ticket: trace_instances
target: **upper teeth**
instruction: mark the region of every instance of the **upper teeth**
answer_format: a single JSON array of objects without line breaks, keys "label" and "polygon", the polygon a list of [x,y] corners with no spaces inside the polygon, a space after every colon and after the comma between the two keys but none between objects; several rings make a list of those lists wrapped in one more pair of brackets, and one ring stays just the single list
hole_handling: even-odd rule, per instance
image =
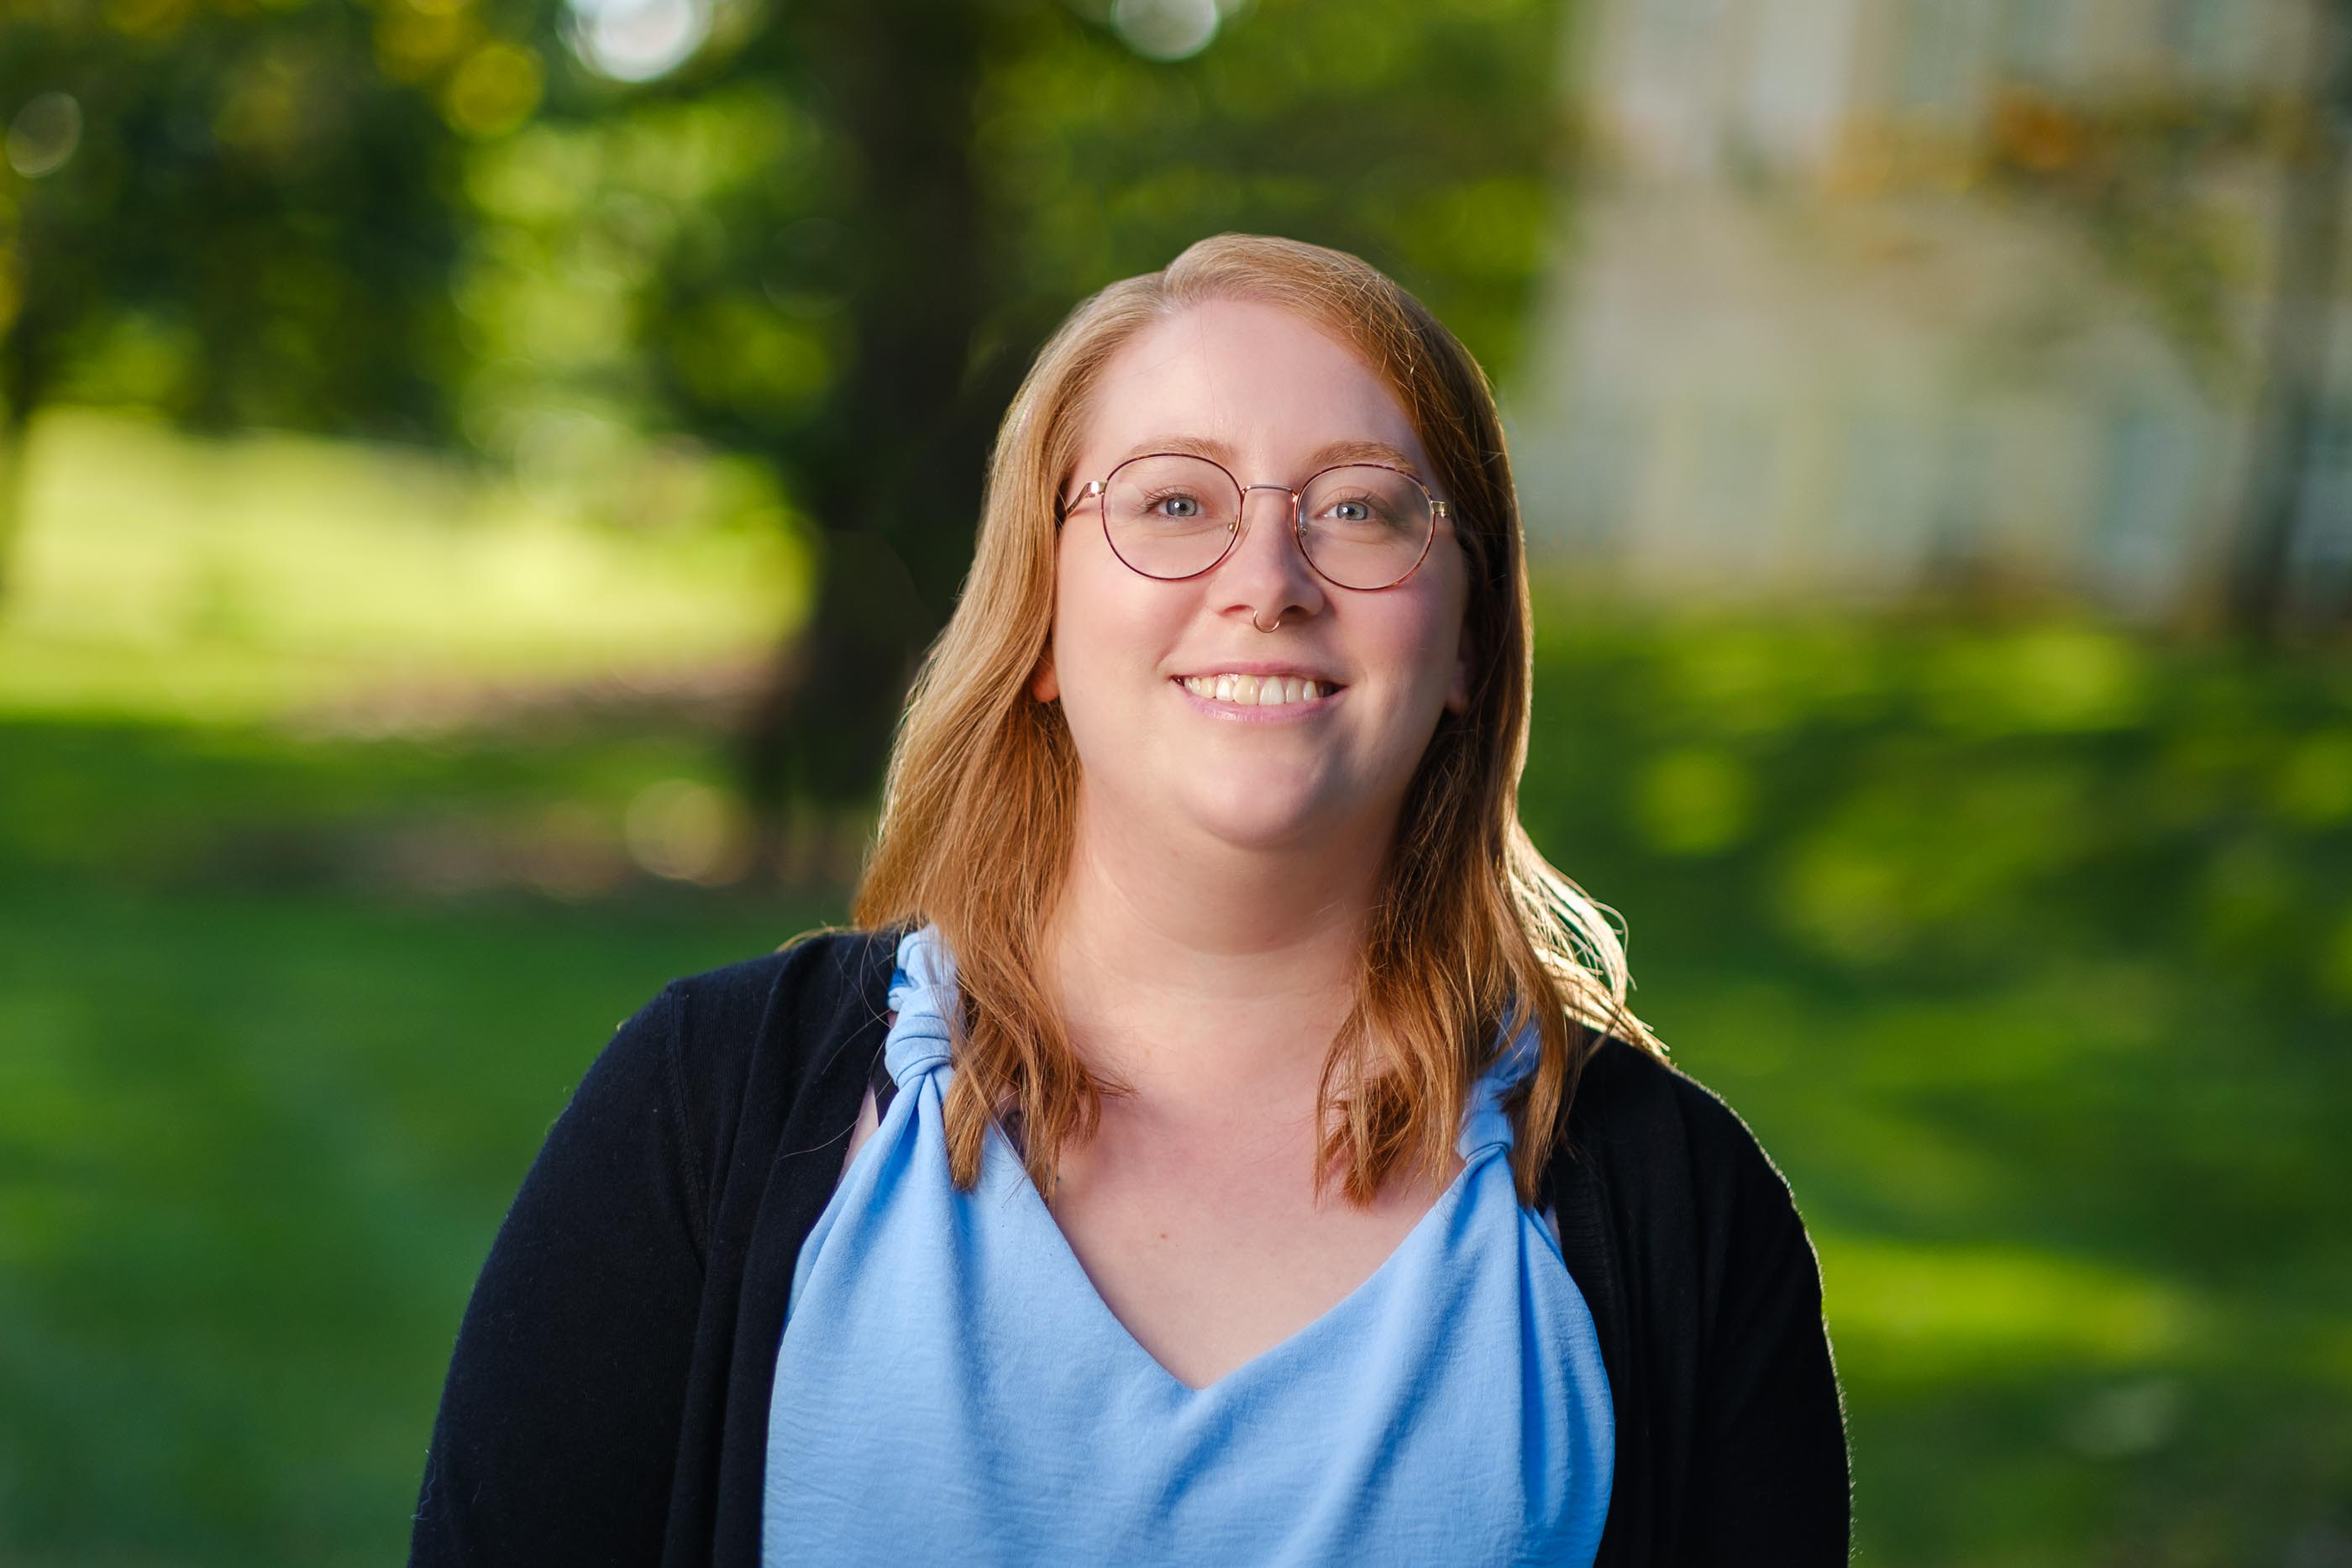
[{"label": "upper teeth", "polygon": [[1181,678],[1183,685],[1202,697],[1249,706],[1270,706],[1318,698],[1327,689],[1314,680],[1274,675],[1260,676],[1244,674],[1222,674]]}]

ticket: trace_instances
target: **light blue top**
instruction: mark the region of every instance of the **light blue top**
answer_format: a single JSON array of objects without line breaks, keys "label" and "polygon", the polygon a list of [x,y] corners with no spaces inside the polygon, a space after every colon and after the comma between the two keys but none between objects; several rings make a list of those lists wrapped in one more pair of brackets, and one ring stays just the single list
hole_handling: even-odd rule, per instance
[{"label": "light blue top", "polygon": [[901,941],[885,1056],[898,1091],[803,1245],[794,1272],[771,1406],[763,1516],[763,1563],[1153,1564],[1591,1563],[1610,1497],[1614,1434],[1611,1397],[1590,1313],[1547,1224],[1517,1202],[1508,1159],[1512,1127],[1496,1098],[1533,1060],[1532,1025],[1476,1088],[1458,1145],[1466,1167],[1378,1270],[1321,1318],[1201,1390],[1184,1385],[1132,1339],[1098,1295],[1002,1130],[991,1127],[974,1193],[952,1186],[942,1132],[954,966],[932,926]]}]

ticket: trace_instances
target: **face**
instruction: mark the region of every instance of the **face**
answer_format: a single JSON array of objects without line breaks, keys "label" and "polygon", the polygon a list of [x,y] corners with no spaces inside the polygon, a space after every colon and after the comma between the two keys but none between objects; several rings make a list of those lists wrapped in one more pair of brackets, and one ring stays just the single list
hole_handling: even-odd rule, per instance
[{"label": "face", "polygon": [[[1097,501],[1080,504],[1060,528],[1052,644],[1031,685],[1040,700],[1059,699],[1081,760],[1084,807],[1116,831],[1180,838],[1190,832],[1259,848],[1385,841],[1411,780],[1444,710],[1467,711],[1471,670],[1465,627],[1467,570],[1452,519],[1440,519],[1426,558],[1401,584],[1373,591],[1338,587],[1318,575],[1301,553],[1282,492],[1244,489],[1242,537],[1215,569],[1187,580],[1157,581],[1130,570],[1109,549]],[[1277,306],[1220,300],[1158,323],[1132,338],[1105,368],[1065,503],[1133,454],[1164,449],[1167,437],[1223,444],[1216,455],[1241,485],[1302,486],[1331,443],[1386,443],[1441,500],[1448,500],[1402,406],[1350,348]],[[1250,706],[1195,694],[1182,679],[1269,667],[1318,680],[1326,694],[1310,702]]]}]

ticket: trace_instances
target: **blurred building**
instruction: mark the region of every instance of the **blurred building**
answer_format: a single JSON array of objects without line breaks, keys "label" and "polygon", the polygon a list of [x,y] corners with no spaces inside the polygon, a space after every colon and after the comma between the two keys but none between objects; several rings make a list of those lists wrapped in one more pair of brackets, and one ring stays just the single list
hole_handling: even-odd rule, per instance
[{"label": "blurred building", "polygon": [[[2243,523],[2253,409],[2263,376],[2281,208],[2280,111],[2311,90],[2305,0],[1588,0],[1570,43],[1582,130],[1580,182],[1528,356],[1507,403],[1533,548],[1631,583],[1696,593],[1897,590],[1946,570],[2053,583],[2140,614],[2165,614],[2215,581]],[[2303,465],[2297,580],[2352,571],[2352,337],[2333,333],[2333,397]]]}]

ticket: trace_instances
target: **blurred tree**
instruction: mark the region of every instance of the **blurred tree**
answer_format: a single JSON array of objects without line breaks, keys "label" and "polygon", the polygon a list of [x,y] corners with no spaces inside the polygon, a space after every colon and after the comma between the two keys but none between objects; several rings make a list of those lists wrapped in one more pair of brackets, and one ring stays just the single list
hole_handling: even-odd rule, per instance
[{"label": "blurred tree", "polygon": [[27,0],[0,11],[0,117],[6,119],[6,165],[0,172],[0,582],[5,582],[26,428],[43,404],[58,398],[136,403],[204,429],[261,424],[434,440],[448,434],[445,396],[459,353],[447,285],[460,225],[452,154],[464,140],[518,121],[537,99],[536,57],[484,36],[478,24],[454,30],[457,58],[421,61],[401,52],[400,21],[454,7],[384,0],[374,9],[331,0]]}]

